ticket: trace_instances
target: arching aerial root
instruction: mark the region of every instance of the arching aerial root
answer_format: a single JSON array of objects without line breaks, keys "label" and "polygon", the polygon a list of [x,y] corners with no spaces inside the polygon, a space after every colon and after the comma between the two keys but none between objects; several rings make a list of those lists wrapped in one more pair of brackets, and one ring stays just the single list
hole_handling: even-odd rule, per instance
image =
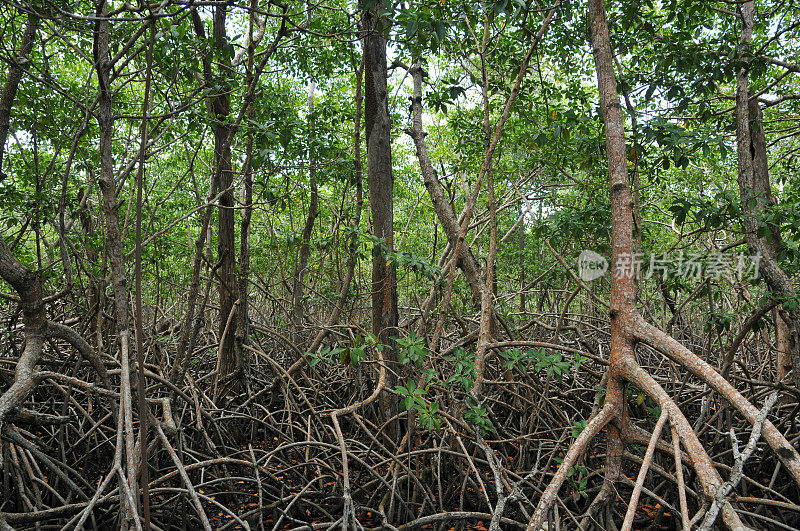
[{"label": "arching aerial root", "polygon": [[[634,385],[653,399],[661,409],[662,413],[649,442],[622,526],[622,531],[630,528],[646,475],[661,434],[661,429],[666,421],[670,421],[680,501],[680,515],[684,528],[688,528],[705,516],[704,529],[715,518],[706,513],[719,510],[727,528],[737,530],[747,529],[726,498],[737,482],[734,471],[726,484],[714,467],[711,459],[680,408],[655,379],[632,358],[625,358],[622,376],[625,381]],[[772,403],[768,402],[760,412],[709,366],[685,348],[676,353],[674,347],[677,341],[663,343],[672,348],[670,357],[686,366],[690,360],[698,370],[692,372],[714,387],[739,410],[755,426],[746,450],[752,452],[759,435],[763,431],[765,438],[776,451],[781,461],[793,462],[791,455],[780,450],[786,446],[794,450],[780,433],[765,417]],[[556,499],[560,488],[592,439],[610,422],[617,418],[616,406],[606,404],[590,422],[570,447],[561,464],[542,495],[527,527],[528,531],[537,531],[541,529],[550,508]],[[693,518],[689,519],[681,465],[681,444],[696,471],[705,499],[704,505]],[[736,446],[734,453],[737,459],[734,469],[741,469],[749,453],[745,452],[739,453]],[[598,510],[594,505],[591,510]]]}]

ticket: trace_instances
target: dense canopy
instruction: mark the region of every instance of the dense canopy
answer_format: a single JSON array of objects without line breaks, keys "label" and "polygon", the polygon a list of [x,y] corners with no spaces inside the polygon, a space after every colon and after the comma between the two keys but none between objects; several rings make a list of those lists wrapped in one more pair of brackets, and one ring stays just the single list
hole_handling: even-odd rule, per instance
[{"label": "dense canopy", "polygon": [[448,1],[140,0],[4,0],[0,13],[0,529],[491,529],[798,529],[800,518],[800,4],[792,0]]}]

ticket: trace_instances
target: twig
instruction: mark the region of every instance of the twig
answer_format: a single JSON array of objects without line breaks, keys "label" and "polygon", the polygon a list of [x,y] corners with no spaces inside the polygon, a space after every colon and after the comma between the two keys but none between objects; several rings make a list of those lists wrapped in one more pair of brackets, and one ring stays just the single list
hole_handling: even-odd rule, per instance
[{"label": "twig", "polygon": [[769,412],[777,400],[778,396],[777,392],[773,392],[768,397],[758,415],[752,428],[750,437],[744,451],[740,452],[737,438],[733,429],[730,430],[730,435],[734,459],[734,463],[728,480],[718,488],[710,507],[698,531],[710,531],[713,527],[720,511],[728,496],[741,480],[743,476],[744,464],[754,451],[761,436],[762,428]]}]

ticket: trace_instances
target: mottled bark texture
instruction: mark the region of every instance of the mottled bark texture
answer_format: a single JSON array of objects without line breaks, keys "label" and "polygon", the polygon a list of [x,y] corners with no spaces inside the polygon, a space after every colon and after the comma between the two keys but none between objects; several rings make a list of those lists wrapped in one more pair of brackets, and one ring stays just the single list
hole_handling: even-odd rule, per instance
[{"label": "mottled bark texture", "polygon": [[413,139],[424,184],[433,204],[438,219],[446,235],[450,247],[457,250],[456,264],[462,271],[470,287],[474,306],[479,308],[481,304],[481,287],[479,282],[480,266],[466,242],[457,245],[460,227],[455,211],[441,183],[430,159],[425,138],[427,134],[423,129],[422,118],[422,79],[425,73],[419,64],[413,64],[409,70],[413,80],[412,113],[412,128],[405,132]]},{"label": "mottled bark texture", "polygon": [[[128,486],[136,486],[139,461],[139,454],[136,450],[132,405],[130,370],[131,343],[130,319],[131,313],[127,283],[123,240],[118,215],[118,207],[112,148],[114,129],[112,90],[110,84],[111,71],[109,6],[107,0],[99,0],[97,5],[93,52],[98,80],[98,103],[96,115],[98,123],[100,158],[99,186],[102,193],[101,205],[106,224],[106,249],[111,275],[114,298],[115,317],[119,340],[120,382],[120,414],[118,420],[122,425],[125,458],[124,469]],[[122,528],[133,528],[140,501],[137,494],[131,507],[124,501],[120,515]]]},{"label": "mottled bark texture", "polygon": [[219,54],[219,72],[215,79],[217,84],[221,87],[211,102],[213,117],[215,175],[219,182],[219,188],[221,195],[219,200],[218,255],[221,265],[218,271],[219,283],[220,314],[218,323],[220,342],[217,380],[221,385],[223,395],[235,389],[237,376],[242,370],[243,360],[238,359],[234,343],[237,324],[237,319],[230,313],[236,311],[235,303],[238,299],[238,287],[236,275],[235,220],[233,178],[231,151],[230,99],[227,78],[231,70],[230,57],[223,51],[228,42],[226,33],[227,5],[217,5],[215,9],[213,23],[213,42]]},{"label": "mottled bark texture", "polygon": [[42,350],[47,322],[45,317],[41,276],[27,268],[13,256],[5,242],[0,237],[0,277],[7,282],[18,294],[22,311],[25,336],[25,347],[17,363],[14,382],[0,397],[0,429],[5,418],[11,410],[24,401],[33,389],[35,385],[34,371]]},{"label": "mottled bark texture", "polygon": [[[231,71],[231,57],[224,52],[228,42],[226,30],[227,5],[218,5],[214,7],[211,42],[218,59],[214,61],[219,70],[215,75],[212,69],[212,62],[208,55],[202,58],[203,76],[206,85],[218,87],[216,91],[207,101],[207,111],[211,119],[214,139],[214,158],[212,190],[219,190],[218,236],[218,253],[219,267],[217,271],[220,311],[218,323],[218,334],[220,338],[215,389],[215,394],[226,394],[234,389],[237,381],[236,375],[242,370],[242,360],[238,359],[235,341],[237,321],[231,313],[236,311],[236,302],[238,298],[238,287],[236,275],[235,220],[231,142],[233,126],[230,122],[230,95],[228,75]],[[196,9],[191,12],[194,31],[200,40],[206,40],[204,24]],[[197,290],[195,278],[199,272],[199,260],[202,244],[199,238],[192,285],[190,307],[192,311]],[[184,355],[185,343],[182,337],[179,354]],[[184,327],[185,333],[191,327]],[[208,210],[204,217],[211,215]]]},{"label": "mottled bark texture", "polygon": [[[241,218],[239,261],[238,296],[240,301],[234,338],[235,358],[239,360],[244,360],[246,355],[246,348],[250,340],[249,297],[250,273],[250,233],[253,205],[253,156],[254,146],[253,129],[248,127],[247,134],[245,161],[242,169],[244,193]],[[249,90],[255,83],[254,63],[256,46],[263,37],[265,31],[266,17],[264,17],[263,25],[259,26],[256,35],[254,31],[258,23],[257,10],[258,4],[257,0],[251,0],[248,31],[246,38],[247,59],[246,64],[246,84]],[[255,115],[253,105],[249,104],[246,95],[245,106],[248,120],[252,121]],[[234,64],[238,59],[234,58]]]},{"label": "mottled bark texture", "polygon": [[[394,179],[392,170],[391,137],[391,119],[388,107],[386,44],[387,20],[383,1],[379,1],[374,6],[362,10],[362,41],[365,81],[364,85],[365,111],[364,115],[367,151],[367,173],[373,233],[390,253],[393,249],[393,191]],[[389,390],[394,388],[394,375],[398,366],[396,347],[390,337],[397,335],[398,318],[396,268],[376,246],[372,258],[372,329],[380,343],[388,346],[382,355],[389,369],[386,386]],[[397,399],[389,392],[384,392],[379,399],[384,421],[397,415]],[[395,422],[389,428],[389,434],[398,432]]]}]

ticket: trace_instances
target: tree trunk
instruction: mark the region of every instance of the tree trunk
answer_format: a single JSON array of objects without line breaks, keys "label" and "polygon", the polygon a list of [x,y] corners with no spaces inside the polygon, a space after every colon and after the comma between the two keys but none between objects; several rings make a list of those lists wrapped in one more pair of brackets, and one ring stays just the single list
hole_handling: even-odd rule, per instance
[{"label": "tree trunk", "polygon": [[[236,257],[235,240],[235,219],[233,181],[233,175],[231,159],[231,147],[229,139],[231,128],[228,122],[230,111],[230,97],[227,89],[223,87],[211,103],[215,122],[214,128],[215,163],[221,195],[219,201],[218,255],[221,265],[218,272],[220,305],[219,328],[220,344],[217,381],[223,384],[223,389],[228,388],[227,383],[229,379],[236,380],[236,374],[242,369],[241,360],[237,360],[234,342],[237,320],[231,316],[231,312],[235,311],[234,304],[238,299],[238,289],[235,268]],[[230,69],[230,59],[223,51],[227,43],[226,23],[227,7],[220,5],[215,8],[213,27],[213,43],[221,55],[219,75],[216,82],[228,88],[228,83],[222,83]],[[229,382],[235,386],[235,381]]]},{"label": "tree trunk", "polygon": [[[361,133],[363,61],[358,66],[350,55],[354,64],[355,82],[355,112],[353,132],[354,159],[353,157],[354,175],[356,187],[356,200],[355,211],[349,222],[351,233],[348,248],[349,252],[345,275],[339,291],[336,304],[327,321],[327,325],[319,330],[308,352],[315,352],[338,320],[343,311],[354,276],[357,261],[358,239],[358,232],[363,204],[363,178],[361,154]],[[291,374],[303,362],[304,358],[300,358],[287,372]]]},{"label": "tree trunk", "polygon": [[[134,437],[130,373],[130,308],[127,285],[123,241],[119,222],[116,183],[114,173],[112,147],[114,127],[110,81],[111,67],[109,43],[110,39],[110,26],[107,0],[99,0],[97,10],[98,19],[95,25],[94,59],[96,64],[99,91],[97,115],[100,151],[100,163],[99,186],[102,193],[102,207],[106,222],[106,246],[111,274],[114,299],[115,315],[120,345],[119,357],[121,369],[120,384],[120,415],[118,422],[123,422],[126,479],[130,489],[136,489],[138,457]],[[134,499],[136,507],[128,507],[124,501],[121,513],[122,525],[126,528],[133,527],[134,513],[138,511],[139,500],[137,495]]]},{"label": "tree trunk", "polygon": [[520,215],[522,218],[519,229],[519,235],[518,248],[520,255],[519,259],[520,275],[520,312],[523,318],[525,317],[526,309],[526,290],[525,283],[526,279],[525,260],[525,250],[526,246],[525,231],[525,214],[522,203],[520,205]]},{"label": "tree trunk", "polygon": [[[312,151],[309,145],[309,165],[310,199],[308,212],[301,238],[301,243],[295,268],[292,296],[292,316],[295,338],[295,343],[299,343],[303,316],[303,286],[310,253],[310,241],[315,219],[318,214],[318,191],[316,179],[316,169]],[[314,108],[314,91],[317,83],[312,83],[309,89],[308,106],[309,120]],[[313,123],[310,128],[312,138],[314,137]]]},{"label": "tree trunk", "polygon": [[[206,85],[218,87],[217,92],[208,102],[214,137],[214,183],[220,192],[218,220],[218,257],[220,264],[218,271],[220,311],[218,325],[219,344],[214,396],[226,395],[237,387],[238,376],[243,368],[243,360],[238,359],[235,343],[237,320],[233,313],[237,312],[238,288],[236,275],[235,220],[231,143],[234,127],[230,122],[230,84],[227,79],[232,68],[230,55],[225,51],[228,41],[226,29],[227,5],[217,5],[214,10],[212,30],[212,42],[218,56],[215,62],[220,66],[217,75],[212,74],[211,62],[207,56],[202,59]],[[205,38],[202,20],[196,10],[191,13],[195,32],[201,39]]]},{"label": "tree trunk", "polygon": [[420,64],[415,62],[409,70],[413,80],[412,113],[412,129],[405,131],[413,139],[424,184],[432,201],[437,217],[446,235],[451,248],[457,249],[456,265],[462,270],[472,292],[473,305],[479,309],[481,305],[481,288],[479,277],[481,269],[474,255],[466,242],[456,246],[459,237],[460,226],[453,207],[438,178],[438,174],[432,165],[425,140],[427,133],[423,131],[422,118],[422,78],[425,74]]},{"label": "tree trunk", "polygon": [[790,330],[788,324],[779,311],[772,311],[776,329],[776,349],[777,353],[776,364],[776,377],[778,382],[781,382],[785,379],[792,368],[793,364],[790,348]]},{"label": "tree trunk", "polygon": [[[239,261],[240,269],[238,281],[238,294],[240,302],[234,338],[235,357],[243,364],[246,357],[245,346],[249,341],[250,331],[249,308],[250,260],[250,230],[252,213],[253,191],[253,172],[252,168],[253,152],[253,135],[252,128],[248,128],[245,160],[243,170],[244,198],[242,208],[242,215],[240,237],[240,251]],[[254,84],[254,60],[255,48],[263,34],[263,28],[259,29],[261,37],[254,35],[254,27],[257,21],[257,0],[251,0],[247,42],[246,84],[248,89]],[[252,120],[254,116],[254,110],[252,105],[248,105],[247,112],[248,120]]]},{"label": "tree trunk", "polygon": [[[382,242],[388,252],[393,250],[393,179],[391,152],[391,120],[388,107],[386,40],[384,36],[387,26],[383,1],[379,1],[372,8],[362,10],[362,46],[364,55],[365,75],[364,95],[365,99],[365,126],[367,150],[367,173],[370,205],[374,235]],[[396,267],[386,262],[386,254],[376,246],[373,252],[372,275],[372,330],[378,342],[388,346],[382,353],[388,367],[386,389],[394,389],[394,376],[397,366],[397,353],[392,336],[397,335],[398,313],[397,300]],[[392,393],[386,391],[381,394],[380,403],[385,422],[397,414],[397,401]],[[398,433],[397,423],[392,423],[387,433],[392,437]]]},{"label": "tree trunk", "polygon": [[[33,372],[40,357],[45,337],[46,319],[41,276],[25,267],[12,253],[2,238],[0,238],[0,277],[8,283],[19,295],[25,335],[25,347],[16,365],[14,382],[0,397],[0,433],[6,416],[19,404],[26,399],[35,386]],[[23,72],[20,59],[30,54],[35,40],[38,19],[30,17],[20,46],[18,62],[10,64],[9,70],[0,100],[0,182],[6,177],[2,172],[2,160],[10,124],[11,112]],[[2,468],[2,452],[0,452],[0,468]]]},{"label": "tree trunk", "polygon": [[27,61],[27,56],[31,53],[39,24],[39,18],[33,15],[28,15],[28,22],[22,38],[18,55],[15,62],[10,65],[7,78],[0,99],[0,183],[4,180],[6,175],[2,170],[2,165],[9,128],[12,108],[23,72],[23,66]]},{"label": "tree trunk", "polygon": [[[770,186],[765,136],[763,128],[763,115],[757,100],[749,88],[749,57],[753,29],[755,6],[752,0],[741,5],[742,28],[739,51],[741,68],[737,73],[736,108],[738,173],[737,178],[742,204],[742,222],[745,232],[745,239],[751,254],[758,257],[759,272],[776,298],[796,301],[797,293],[788,276],[778,265],[776,258],[782,244],[779,229],[773,225],[768,225],[768,233],[759,235],[759,218],[767,207],[775,203]],[[779,310],[788,330],[781,332],[786,336],[787,356],[792,359],[794,384],[800,387],[800,310]]]},{"label": "tree trunk", "polygon": [[[637,288],[635,276],[617,265],[632,258],[634,250],[634,205],[628,175],[623,115],[614,75],[610,38],[603,0],[589,0],[592,46],[596,68],[601,109],[605,124],[606,146],[611,195],[612,233],[612,278],[610,311],[611,329],[611,345],[605,402],[603,407],[582,432],[567,452],[555,475],[545,490],[528,525],[528,531],[538,531],[564,480],[590,441],[605,425],[609,424],[605,478],[603,488],[588,510],[587,519],[614,500],[613,482],[619,477],[624,438],[633,430],[627,427],[624,386],[628,381],[652,398],[668,416],[671,425],[692,462],[707,499],[713,499],[724,485],[708,454],[677,404],[636,360],[634,349],[636,342],[643,342],[663,353],[716,390],[753,424],[757,423],[758,410],[709,365],[674,339],[647,322],[636,309]],[[779,458],[796,480],[800,479],[800,456],[770,421],[763,422],[764,436]],[[722,517],[727,527],[734,529],[746,529],[730,503],[722,498]],[[630,502],[629,512],[636,505],[634,497]]]}]

